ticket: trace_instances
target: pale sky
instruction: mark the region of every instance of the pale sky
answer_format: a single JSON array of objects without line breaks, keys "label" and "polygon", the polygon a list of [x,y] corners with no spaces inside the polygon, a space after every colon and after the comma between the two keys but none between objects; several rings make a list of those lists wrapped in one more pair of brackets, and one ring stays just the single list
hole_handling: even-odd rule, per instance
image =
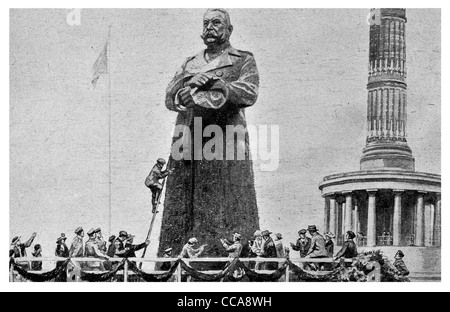
[{"label": "pale sky", "polygon": [[[150,221],[150,195],[143,182],[157,157],[168,157],[176,114],[167,110],[164,105],[165,88],[185,58],[197,54],[203,47],[200,37],[204,9],[177,10],[81,10],[81,26],[70,26],[65,22],[69,10],[28,10],[11,10],[10,32],[10,237],[21,234],[25,240],[35,231],[39,234],[34,242],[43,245],[44,256],[53,256],[56,238],[63,232],[72,240],[76,227],[103,227],[106,236],[111,235],[108,226],[109,204],[108,177],[108,76],[101,77],[95,90],[91,85],[92,66],[107,40],[108,26],[112,24],[110,53],[112,96],[111,142],[112,150],[112,235],[123,229],[136,235],[136,243],[144,240]],[[280,166],[276,172],[261,172],[255,162],[255,184],[262,228],[283,233],[287,242],[295,240],[298,230],[310,224],[322,226],[324,205],[318,186],[324,176],[335,173],[359,170],[359,162],[365,142],[369,29],[366,19],[369,10],[329,9],[280,10],[258,9],[229,9],[234,28],[231,43],[235,48],[253,52],[259,69],[261,82],[257,104],[246,110],[248,124],[256,125],[278,125],[280,129]],[[441,134],[441,80],[440,9],[420,10],[408,9],[406,30],[408,82],[408,141],[416,161],[416,170],[440,174]],[[156,251],[161,219],[159,214],[151,245],[152,252]]]}]

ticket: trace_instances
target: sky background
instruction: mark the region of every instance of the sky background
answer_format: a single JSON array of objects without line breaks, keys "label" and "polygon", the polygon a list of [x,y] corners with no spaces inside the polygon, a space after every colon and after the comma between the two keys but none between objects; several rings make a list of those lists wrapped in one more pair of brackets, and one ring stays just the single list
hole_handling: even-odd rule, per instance
[{"label": "sky background", "polygon": [[[34,231],[39,232],[35,242],[42,244],[44,256],[53,256],[56,238],[63,232],[72,240],[76,227],[101,227],[106,237],[123,229],[136,235],[136,243],[144,241],[150,222],[150,194],[143,182],[157,157],[168,157],[176,114],[165,109],[164,100],[166,86],[186,57],[197,54],[203,48],[201,35],[203,9],[81,10],[81,25],[68,26],[66,17],[70,10],[27,10],[10,11],[10,239],[19,234],[26,240]],[[369,41],[368,9],[299,9],[281,10],[259,9],[229,9],[234,30],[231,41],[235,48],[253,52],[258,66],[261,80],[257,104],[246,110],[248,124],[256,125],[278,125],[280,130],[280,166],[276,172],[261,172],[257,161],[254,167],[261,228],[283,233],[286,242],[294,241],[298,230],[312,223],[322,227],[324,202],[317,185],[328,174],[358,170],[366,133],[368,47]],[[437,9],[408,9],[406,30],[408,82],[408,141],[415,157],[417,171],[440,174],[441,136],[441,68],[441,12]],[[106,41],[109,25],[111,25],[111,112],[112,228],[109,230],[108,145],[108,77],[102,75],[95,90],[91,84],[92,67]],[[162,213],[158,215],[152,239],[150,256],[156,252]]]}]

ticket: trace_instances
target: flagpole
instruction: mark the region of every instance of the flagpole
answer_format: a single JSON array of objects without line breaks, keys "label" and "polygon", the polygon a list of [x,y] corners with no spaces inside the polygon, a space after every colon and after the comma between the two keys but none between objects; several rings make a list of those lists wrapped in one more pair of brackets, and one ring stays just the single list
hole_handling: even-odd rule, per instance
[{"label": "flagpole", "polygon": [[108,120],[108,143],[109,147],[108,151],[109,157],[109,233],[111,236],[112,230],[112,225],[111,227],[112,221],[112,193],[111,189],[112,189],[111,166],[111,69],[110,65],[111,51],[111,29],[112,25],[110,25],[108,35],[108,48],[107,53],[108,53],[107,57],[108,63],[108,97],[109,107],[108,111],[109,115]]}]

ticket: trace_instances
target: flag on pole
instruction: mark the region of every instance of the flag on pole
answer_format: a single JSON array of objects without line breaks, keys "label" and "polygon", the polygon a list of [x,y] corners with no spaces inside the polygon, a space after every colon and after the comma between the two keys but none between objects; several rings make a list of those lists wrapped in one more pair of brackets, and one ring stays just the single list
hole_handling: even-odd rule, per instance
[{"label": "flag on pole", "polygon": [[93,76],[92,83],[95,89],[98,80],[102,74],[108,74],[108,53],[109,37],[107,41],[108,42],[106,42],[102,51],[99,55],[93,66]]}]

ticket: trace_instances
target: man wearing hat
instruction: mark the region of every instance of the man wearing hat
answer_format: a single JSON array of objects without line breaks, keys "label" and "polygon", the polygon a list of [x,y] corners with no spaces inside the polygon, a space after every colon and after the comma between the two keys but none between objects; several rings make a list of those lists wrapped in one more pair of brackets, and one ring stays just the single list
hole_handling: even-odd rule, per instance
[{"label": "man wearing hat", "polygon": [[204,252],[205,248],[208,245],[204,245],[200,246],[197,250],[195,247],[199,241],[195,238],[190,238],[187,244],[185,244],[180,255],[183,258],[197,258]]},{"label": "man wearing hat", "polygon": [[346,242],[344,242],[342,249],[339,251],[335,258],[336,260],[340,258],[344,258],[351,259],[357,257],[358,255],[357,247],[354,241],[355,236],[356,237],[355,233],[351,231],[347,231],[346,238]]},{"label": "man wearing hat", "polygon": [[162,183],[161,185],[160,180],[168,176],[173,170],[168,169],[163,171],[163,168],[166,162],[163,158],[159,158],[156,163],[147,177],[145,181],[145,185],[151,190],[152,194],[152,204],[153,208],[152,213],[156,212],[158,201],[163,188]]},{"label": "man wearing hat", "polygon": [[126,240],[125,247],[129,249],[129,251],[124,254],[124,257],[130,258],[134,258],[136,257],[136,253],[135,252],[145,248],[146,247],[150,244],[150,240],[146,240],[146,241],[140,244],[133,244],[135,236],[130,234],[129,234]]},{"label": "man wearing hat", "polygon": [[10,257],[18,258],[23,257],[27,257],[26,247],[27,248],[29,248],[32,244],[37,234],[33,233],[30,239],[24,243],[21,243],[21,237],[19,236],[14,237],[11,243],[10,250]]},{"label": "man wearing hat", "polygon": [[129,237],[128,233],[127,232],[122,230],[122,231],[119,232],[119,237],[116,238],[114,242],[115,257],[121,257],[121,258],[125,257],[125,255],[129,250],[130,249],[126,247],[126,242]]},{"label": "man wearing hat", "polygon": [[[266,230],[261,233],[263,240],[263,253],[262,257],[265,258],[277,258],[277,253],[274,241],[271,237],[272,232]],[[269,270],[276,270],[278,267],[278,263],[274,263],[269,262],[261,264],[262,269]]]},{"label": "man wearing hat", "polygon": [[73,239],[69,252],[69,257],[72,258],[78,258],[83,257],[84,253],[83,242],[84,232],[83,228],[79,227],[75,230],[76,237]]},{"label": "man wearing hat", "polygon": [[241,256],[241,254],[243,247],[241,241],[242,237],[240,233],[236,233],[234,234],[233,235],[233,243],[232,241],[231,245],[229,241],[224,239],[220,239],[221,242],[226,251],[229,253],[229,258],[237,258]]},{"label": "man wearing hat", "polygon": [[[99,249],[99,248],[96,241],[96,233],[97,233],[96,229],[92,229],[87,233],[89,238],[85,245],[85,257],[92,258],[98,258],[104,260],[109,260],[109,257]],[[99,261],[99,262],[90,261],[86,263],[86,264],[90,270],[97,270],[101,271],[105,270],[103,263]]]},{"label": "man wearing hat", "polygon": [[327,253],[325,247],[325,241],[322,235],[318,233],[318,230],[315,225],[310,225],[312,226],[308,226],[308,231],[312,238],[311,239],[311,246],[308,252],[306,257],[309,258],[323,258],[327,257]]},{"label": "man wearing hat", "polygon": [[299,238],[294,246],[293,242],[290,244],[292,249],[295,251],[299,251],[300,253],[300,258],[304,258],[306,257],[311,246],[311,240],[310,238],[306,236],[307,230],[303,229],[298,232],[299,236]]},{"label": "man wearing hat", "polygon": [[399,249],[397,253],[395,256],[395,261],[393,264],[398,271],[397,274],[401,280],[408,281],[410,280],[407,277],[410,273],[406,265],[403,260],[404,256],[405,256],[403,252],[400,250]]},{"label": "man wearing hat", "polygon": [[[22,258],[20,257],[26,258],[27,256],[26,248],[29,248],[32,244],[37,234],[33,233],[30,239],[24,243],[21,243],[21,237],[19,236],[14,237],[11,243],[10,249],[9,252],[9,256],[15,258]],[[27,262],[17,262],[15,263],[21,266],[21,267],[25,269],[29,269],[29,263]]]}]

